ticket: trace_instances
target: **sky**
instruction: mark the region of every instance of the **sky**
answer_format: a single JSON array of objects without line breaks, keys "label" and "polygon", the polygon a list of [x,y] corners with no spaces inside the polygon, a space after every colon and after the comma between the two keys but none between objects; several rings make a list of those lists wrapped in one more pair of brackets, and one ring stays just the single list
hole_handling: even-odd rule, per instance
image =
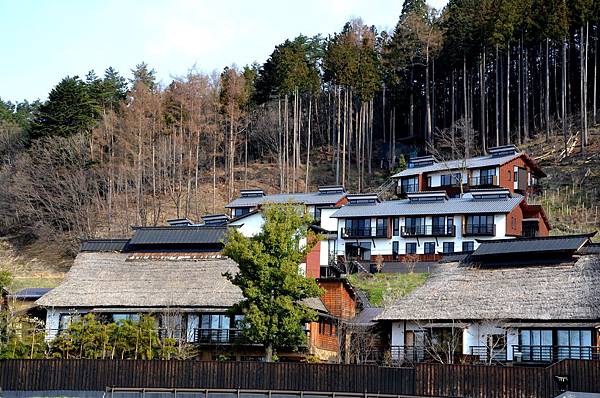
[{"label": "sky", "polygon": [[[402,8],[401,0],[141,0],[0,0],[0,98],[13,101],[22,100],[46,99],[48,93],[63,77],[77,75],[83,77],[92,68],[100,76],[109,65],[115,68],[123,75],[130,78],[130,70],[143,60],[156,70],[159,81],[167,85],[175,76],[183,76],[192,68],[208,73],[233,64],[241,66],[254,62],[263,63],[278,44],[301,33],[307,36],[331,34],[340,30],[346,21],[354,17],[361,17],[366,24],[376,26],[379,31],[393,29]],[[446,0],[429,0],[430,5],[439,9],[446,4]]]}]

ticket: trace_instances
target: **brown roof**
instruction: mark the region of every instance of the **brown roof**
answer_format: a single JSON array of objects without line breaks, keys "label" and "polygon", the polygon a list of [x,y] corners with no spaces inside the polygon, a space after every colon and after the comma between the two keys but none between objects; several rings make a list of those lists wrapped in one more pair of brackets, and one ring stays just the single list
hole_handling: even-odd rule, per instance
[{"label": "brown roof", "polygon": [[238,268],[236,263],[227,258],[182,259],[172,260],[130,260],[128,254],[122,253],[92,252],[94,253],[79,253],[73,266],[62,283],[37,301],[38,305],[49,307],[192,307],[230,307],[242,299],[241,291],[224,277],[223,273],[228,271],[235,273]]},{"label": "brown roof", "polygon": [[475,268],[456,263],[440,264],[424,284],[385,310],[376,318],[380,320],[436,320],[440,319],[469,320],[518,319],[529,320],[600,320],[600,256],[582,256],[575,263],[540,266],[512,266],[508,268]]}]

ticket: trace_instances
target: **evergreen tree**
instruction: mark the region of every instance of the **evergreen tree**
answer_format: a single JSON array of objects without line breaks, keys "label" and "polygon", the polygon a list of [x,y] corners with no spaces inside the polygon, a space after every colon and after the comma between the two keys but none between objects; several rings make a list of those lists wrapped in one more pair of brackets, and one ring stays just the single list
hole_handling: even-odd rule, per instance
[{"label": "evergreen tree", "polygon": [[249,341],[265,345],[265,361],[271,362],[274,351],[280,348],[295,348],[307,342],[303,324],[314,319],[316,312],[298,303],[303,299],[320,296],[321,291],[314,280],[306,278],[299,273],[299,265],[306,257],[316,242],[316,237],[307,231],[310,221],[309,217],[300,213],[295,205],[264,205],[262,212],[265,222],[261,233],[251,238],[245,237],[235,229],[231,230],[223,253],[239,264],[239,271],[236,275],[226,274],[227,278],[242,290],[244,298],[235,309],[244,315],[241,327]]},{"label": "evergreen tree", "polygon": [[94,126],[100,114],[100,107],[97,101],[93,97],[87,84],[80,80],[78,76],[64,78],[50,93],[48,100],[42,105],[36,113],[32,126],[31,137],[35,139],[46,136],[52,136],[56,135],[65,137],[74,135],[81,132],[87,132]]},{"label": "evergreen tree", "polygon": [[155,90],[157,85],[156,80],[156,72],[154,69],[150,69],[148,65],[144,62],[136,65],[131,71],[133,75],[133,79],[129,79],[133,87],[141,82],[147,89],[151,91]]}]

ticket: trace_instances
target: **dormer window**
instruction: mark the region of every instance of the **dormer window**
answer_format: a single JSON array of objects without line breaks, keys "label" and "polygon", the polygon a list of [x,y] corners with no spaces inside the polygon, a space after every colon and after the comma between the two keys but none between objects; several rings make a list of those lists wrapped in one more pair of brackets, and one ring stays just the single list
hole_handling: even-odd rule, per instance
[{"label": "dormer window", "polygon": [[411,193],[407,195],[410,202],[438,202],[447,201],[448,197],[445,191],[428,191],[424,192]]},{"label": "dormer window", "polygon": [[363,195],[350,195],[347,197],[349,202],[348,205],[373,205],[379,202],[378,201],[377,195],[373,194],[365,194]]},{"label": "dormer window", "polygon": [[503,146],[495,147],[488,149],[489,154],[493,157],[501,157],[506,156],[515,155],[519,153],[519,149],[516,146],[512,145],[507,145]]},{"label": "dormer window", "polygon": [[433,165],[436,161],[435,157],[434,157],[430,155],[428,156],[418,157],[410,159],[408,164],[408,168],[416,168],[428,166]]},{"label": "dormer window", "polygon": [[319,186],[318,189],[319,194],[340,194],[345,193],[345,189],[343,186],[339,185],[329,185],[327,186]]},{"label": "dormer window", "polygon": [[244,198],[257,197],[261,197],[265,196],[264,191],[259,189],[245,189],[240,191],[240,196]]},{"label": "dormer window", "polygon": [[471,192],[473,199],[478,200],[489,200],[508,199],[510,196],[510,191],[507,189],[491,189],[487,190],[472,190]]}]

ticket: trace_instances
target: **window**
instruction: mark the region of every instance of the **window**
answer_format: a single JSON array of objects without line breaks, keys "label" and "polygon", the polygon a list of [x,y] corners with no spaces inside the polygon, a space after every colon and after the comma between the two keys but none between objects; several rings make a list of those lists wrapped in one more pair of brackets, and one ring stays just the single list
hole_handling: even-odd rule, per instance
[{"label": "window", "polygon": [[405,220],[405,234],[410,235],[417,235],[424,234],[425,230],[425,217],[406,217]]},{"label": "window", "polygon": [[335,327],[332,320],[328,320],[322,319],[319,322],[319,334],[331,336],[335,334]]},{"label": "window", "polygon": [[399,254],[399,242],[397,241],[393,241],[392,244],[392,253],[393,259],[397,259]]},{"label": "window", "polygon": [[401,181],[401,192],[403,193],[407,193],[418,192],[419,190],[418,177],[410,177],[408,178],[403,178]]},{"label": "window", "polygon": [[234,217],[238,217],[249,213],[251,208],[245,207],[241,208],[234,208]]},{"label": "window", "polygon": [[386,237],[387,235],[387,221],[389,221],[385,218],[377,218],[376,221],[376,237]]},{"label": "window", "polygon": [[442,175],[440,176],[441,186],[454,186],[459,185],[462,179],[462,174],[460,173],[456,173],[452,174],[448,174]]},{"label": "window", "polygon": [[435,216],[433,217],[432,218],[432,234],[435,235],[444,235],[445,233],[445,227],[446,217],[444,216]]},{"label": "window", "polygon": [[345,245],[345,253],[347,259],[356,260],[362,260],[369,261],[371,258],[371,242],[347,242]]},{"label": "window", "polygon": [[512,179],[511,171],[510,170],[506,171],[508,172],[508,181],[511,181]]},{"label": "window", "polygon": [[399,236],[399,219],[400,218],[397,217],[393,218],[393,236]]},{"label": "window", "polygon": [[435,242],[425,242],[424,245],[424,253],[427,254],[435,254]]},{"label": "window", "polygon": [[454,242],[444,242],[443,245],[443,253],[454,253]]},{"label": "window", "polygon": [[313,219],[314,217],[314,222],[320,222],[321,218],[321,208],[315,207],[314,212]]},{"label": "window", "polygon": [[[515,172],[513,173],[514,175],[514,182],[518,182],[519,176],[519,172]],[[517,170],[521,170],[523,169],[519,169]]]},{"label": "window", "polygon": [[495,168],[490,168],[486,169],[481,169],[480,172],[480,176],[478,182],[479,183],[475,185],[493,185],[494,183],[496,172]]},{"label": "window", "polygon": [[513,230],[517,229],[516,228],[516,219],[513,215],[511,218],[511,225]]},{"label": "window", "polygon": [[470,215],[466,217],[465,234],[478,235],[490,235],[494,234],[494,215]]},{"label": "window", "polygon": [[133,322],[135,323],[139,322],[140,318],[140,314],[126,313],[119,313],[117,314],[112,314],[112,320],[115,324],[116,323],[127,321]]},{"label": "window", "polygon": [[406,243],[406,254],[416,254],[417,248],[417,247],[416,243]]},{"label": "window", "polygon": [[428,187],[432,187],[432,178],[431,176],[427,176],[427,185]]},{"label": "window", "polygon": [[470,252],[474,251],[474,242],[472,241],[463,241],[462,244],[462,251],[465,252]]},{"label": "window", "polygon": [[552,336],[552,330],[546,329],[524,329],[520,331],[520,339],[522,358],[525,361],[552,361],[552,345],[553,341]]},{"label": "window", "polygon": [[569,330],[557,330],[558,355],[558,359],[592,359],[592,334],[591,330],[584,330],[573,329]]},{"label": "window", "polygon": [[350,237],[371,237],[371,218],[355,218],[353,219],[345,219],[345,228],[344,235]]}]

